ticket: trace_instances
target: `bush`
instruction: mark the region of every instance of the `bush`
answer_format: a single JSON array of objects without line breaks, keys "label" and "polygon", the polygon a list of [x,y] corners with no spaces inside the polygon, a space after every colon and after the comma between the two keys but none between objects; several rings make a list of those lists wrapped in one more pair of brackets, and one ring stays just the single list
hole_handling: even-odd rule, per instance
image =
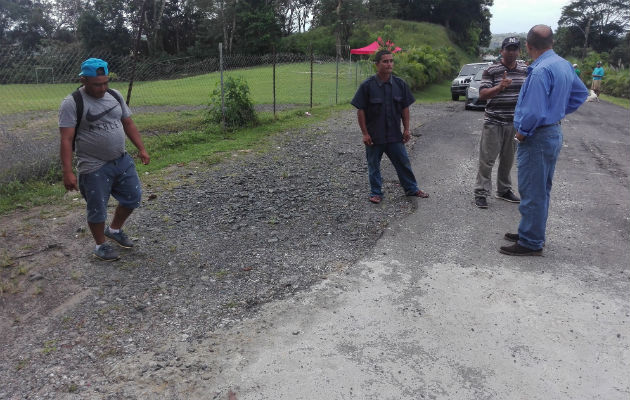
[{"label": "bush", "polygon": [[[234,78],[230,76],[226,80],[224,86],[224,102],[225,128],[232,129],[245,126],[252,126],[258,124],[258,120],[251,100],[249,94],[249,88],[247,82],[241,77]],[[217,88],[213,91],[210,103],[209,118],[212,122],[219,124],[223,122],[223,115],[221,111],[221,88],[217,82]]]},{"label": "bush", "polygon": [[582,71],[581,77],[587,87],[590,87],[592,83],[592,72],[596,65],[597,61],[602,61],[605,72],[604,78],[602,81],[602,93],[617,97],[630,98],[630,69],[626,68],[622,69],[618,69],[611,65],[609,58],[609,54],[605,52],[600,53],[594,52],[590,52],[585,59],[581,61],[577,61]]},{"label": "bush", "polygon": [[456,73],[459,66],[455,52],[452,48],[443,48],[435,49],[429,46],[422,46],[419,48],[414,48],[395,57],[396,63],[395,72],[409,84],[412,90],[416,91],[422,88],[428,84],[435,83],[451,78]]},{"label": "bush", "polygon": [[627,67],[626,69],[617,71],[611,70],[606,70],[606,74],[602,82],[602,92],[609,95],[617,97],[630,98],[630,71]]}]

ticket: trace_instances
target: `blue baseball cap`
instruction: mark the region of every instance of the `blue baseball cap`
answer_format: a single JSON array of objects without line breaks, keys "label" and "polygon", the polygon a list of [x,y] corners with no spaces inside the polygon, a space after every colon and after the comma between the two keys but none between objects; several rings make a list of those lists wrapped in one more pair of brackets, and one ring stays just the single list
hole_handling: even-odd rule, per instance
[{"label": "blue baseball cap", "polygon": [[81,64],[81,72],[78,76],[91,77],[101,76],[103,75],[108,76],[108,64],[104,60],[96,58],[90,58],[86,60]]}]

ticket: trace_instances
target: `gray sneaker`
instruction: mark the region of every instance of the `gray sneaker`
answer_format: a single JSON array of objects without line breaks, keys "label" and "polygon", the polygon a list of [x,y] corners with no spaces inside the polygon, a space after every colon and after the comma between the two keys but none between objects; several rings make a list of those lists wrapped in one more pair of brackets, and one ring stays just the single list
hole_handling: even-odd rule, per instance
[{"label": "gray sneaker", "polygon": [[127,235],[122,230],[118,230],[120,231],[116,233],[111,232],[109,226],[107,226],[104,232],[105,236],[115,241],[122,247],[126,248],[130,248],[134,246],[133,242],[129,239]]},{"label": "gray sneaker", "polygon": [[94,250],[93,254],[98,258],[105,261],[113,261],[119,259],[119,255],[117,251],[112,247],[112,245],[106,242],[101,245],[98,250]]}]

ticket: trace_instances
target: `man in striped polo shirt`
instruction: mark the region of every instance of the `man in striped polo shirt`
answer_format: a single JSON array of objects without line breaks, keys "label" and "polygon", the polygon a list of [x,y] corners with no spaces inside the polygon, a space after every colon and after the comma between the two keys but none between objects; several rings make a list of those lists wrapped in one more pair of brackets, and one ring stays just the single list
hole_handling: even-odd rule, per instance
[{"label": "man in striped polo shirt", "polygon": [[501,61],[490,66],[483,72],[479,97],[488,100],[485,111],[484,123],[480,145],[478,172],[474,192],[476,206],[484,209],[488,208],[487,196],[491,194],[492,188],[491,177],[494,164],[498,156],[499,162],[497,174],[496,198],[513,203],[519,203],[520,199],[513,193],[510,173],[514,162],[515,147],[514,136],[516,132],[513,124],[514,112],[521,87],[527,76],[527,65],[518,58],[520,54],[520,40],[516,37],[506,37],[502,43],[501,54]]}]

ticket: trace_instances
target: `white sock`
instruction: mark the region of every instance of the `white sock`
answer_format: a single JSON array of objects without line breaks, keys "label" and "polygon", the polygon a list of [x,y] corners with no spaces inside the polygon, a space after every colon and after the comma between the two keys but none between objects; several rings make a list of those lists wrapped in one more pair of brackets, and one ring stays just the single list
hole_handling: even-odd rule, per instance
[{"label": "white sock", "polygon": [[108,228],[111,233],[119,233],[120,231],[120,229],[113,229],[110,227]]},{"label": "white sock", "polygon": [[95,247],[95,250],[98,251],[102,245],[103,244],[98,245],[98,243]]}]

